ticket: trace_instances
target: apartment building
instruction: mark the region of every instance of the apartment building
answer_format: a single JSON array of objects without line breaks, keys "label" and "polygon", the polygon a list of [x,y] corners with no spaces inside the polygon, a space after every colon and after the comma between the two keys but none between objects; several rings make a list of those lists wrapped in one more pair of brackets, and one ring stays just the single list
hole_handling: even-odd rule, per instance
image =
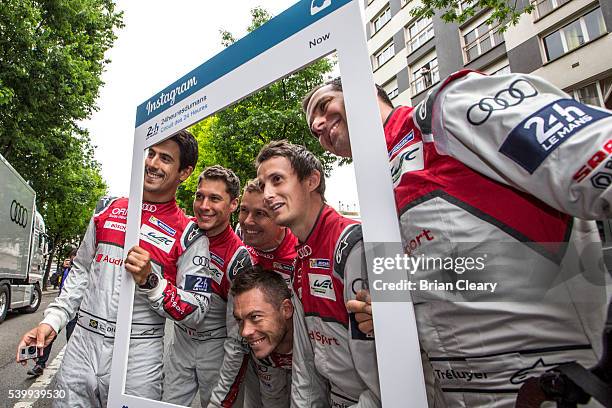
[{"label": "apartment building", "polygon": [[[462,24],[444,23],[439,12],[431,19],[415,19],[409,12],[420,4],[420,0],[364,0],[368,46],[376,82],[383,86],[396,105],[414,105],[424,98],[429,88],[454,71],[466,68],[477,70],[491,74],[513,72],[531,73],[541,76],[585,103],[602,106],[611,101],[612,73],[612,0],[521,0],[534,2],[535,10],[533,14],[523,14],[518,24],[500,34],[499,27],[485,23],[492,11],[476,9],[475,15]],[[458,8],[474,7],[474,0],[462,0]]]}]

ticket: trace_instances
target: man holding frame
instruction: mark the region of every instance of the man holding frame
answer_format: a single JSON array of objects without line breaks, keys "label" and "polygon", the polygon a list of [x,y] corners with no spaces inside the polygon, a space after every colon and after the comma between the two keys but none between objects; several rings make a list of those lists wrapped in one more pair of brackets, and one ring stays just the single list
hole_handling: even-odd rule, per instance
[{"label": "man holding frame", "polygon": [[374,339],[359,332],[353,313],[347,313],[345,301],[354,298],[356,288],[362,288],[367,283],[367,272],[364,257],[361,225],[353,220],[343,217],[324,202],[325,182],[322,165],[316,157],[304,147],[279,140],[263,147],[256,160],[258,176],[264,192],[264,198],[277,224],[289,227],[299,240],[293,280],[295,316],[294,327],[292,403],[298,406],[310,407],[329,400],[334,406],[377,407],[381,405]]},{"label": "man holding frame", "polygon": [[[598,186],[586,176],[605,170],[611,149],[612,114],[580,104],[539,78],[523,75],[488,77],[465,71],[453,75],[436,88],[416,108],[402,107],[394,109],[383,88],[377,87],[377,100],[384,128],[403,241],[407,253],[413,256],[443,257],[459,250],[478,251],[482,245],[500,242],[517,242],[512,248],[528,254],[529,261],[509,253],[500,256],[507,267],[505,279],[517,279],[525,290],[532,282],[521,275],[523,270],[550,271],[560,276],[563,266],[572,263],[572,254],[579,254],[580,265],[593,266],[592,258],[601,259],[601,248],[594,223],[575,219],[569,214],[586,218],[610,218],[610,186]],[[518,388],[530,376],[566,361],[577,361],[587,366],[593,365],[601,351],[601,335],[607,301],[605,290],[605,270],[594,267],[598,282],[588,287],[571,279],[555,287],[541,301],[523,301],[520,293],[483,302],[476,295],[463,304],[444,301],[416,303],[415,308],[420,341],[425,353],[426,380],[431,405],[468,406],[513,406]],[[341,157],[352,157],[341,82],[337,79],[314,89],[304,98],[303,105],[310,130],[325,149]],[[553,123],[566,123],[564,138],[548,139],[531,134],[530,120],[535,123],[543,117]],[[364,332],[372,333],[370,299],[366,292],[360,292],[357,301],[349,302]]]},{"label": "man holding frame", "polygon": [[206,269],[207,275],[202,282],[202,287],[210,300],[206,305],[204,318],[197,322],[176,322],[174,334],[164,366],[163,401],[186,406],[191,404],[199,389],[201,407],[220,407],[232,406],[237,402],[239,391],[248,363],[248,351],[239,337],[236,323],[232,315],[232,305],[229,291],[233,280],[239,273],[251,267],[251,259],[246,248],[230,226],[230,215],[237,209],[240,181],[233,171],[218,165],[206,167],[199,177],[193,205],[197,224],[210,240],[210,259],[202,258],[197,253],[189,261]]},{"label": "man holding frame", "polygon": [[[206,300],[197,288],[190,288],[186,282],[205,276],[204,271],[190,261],[194,254],[208,258],[208,240],[176,204],[175,196],[178,185],[189,177],[197,161],[197,142],[188,131],[181,131],[172,137],[149,148],[144,167],[144,185],[139,247],[133,248],[125,261],[126,270],[134,274],[134,280],[140,287],[134,298],[133,322],[131,327],[126,394],[161,400],[163,345],[165,317],[185,322],[201,320]],[[115,325],[123,264],[123,247],[125,236],[128,202],[127,198],[103,198],[97,206],[62,292],[46,309],[41,324],[24,335],[19,347],[35,344],[39,349],[48,345],[78,312],[77,326],[67,347],[57,378],[57,387],[65,391],[66,398],[54,400],[54,407],[107,407],[111,360],[114,344]],[[150,257],[153,261],[145,269],[143,258]],[[181,271],[181,281],[177,281],[177,268]]]}]

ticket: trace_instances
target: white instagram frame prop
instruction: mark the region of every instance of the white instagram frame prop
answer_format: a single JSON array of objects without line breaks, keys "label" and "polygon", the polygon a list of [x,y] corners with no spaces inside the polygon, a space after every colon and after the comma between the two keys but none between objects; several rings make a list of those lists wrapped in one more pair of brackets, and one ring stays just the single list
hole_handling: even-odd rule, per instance
[{"label": "white instagram frame prop", "polygon": [[[362,218],[365,243],[396,242],[394,248],[387,249],[393,254],[401,252],[400,236],[384,137],[362,21],[360,0],[302,0],[155,95],[137,108],[127,227],[124,251],[139,243],[143,183],[143,167],[145,150],[187,127],[325,56],[336,51],[342,80]],[[377,302],[375,296],[373,306],[375,318],[376,344],[383,407],[405,407],[408,398],[411,406],[423,407],[427,405],[413,306],[410,302]],[[129,347],[129,339],[135,286],[131,276],[124,271],[119,307],[113,356],[108,408],[172,407],[177,406],[124,394]],[[375,277],[369,269],[370,282]],[[372,261],[370,253],[368,261],[371,270]]]}]

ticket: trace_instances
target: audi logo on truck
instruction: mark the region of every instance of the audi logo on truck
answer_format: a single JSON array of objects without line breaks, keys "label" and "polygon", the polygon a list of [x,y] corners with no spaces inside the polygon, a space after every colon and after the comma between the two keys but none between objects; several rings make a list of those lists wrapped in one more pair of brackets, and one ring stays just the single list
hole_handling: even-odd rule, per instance
[{"label": "audi logo on truck", "polygon": [[28,211],[25,207],[15,200],[13,200],[11,204],[10,211],[10,217],[11,221],[24,228],[26,227],[28,220]]}]

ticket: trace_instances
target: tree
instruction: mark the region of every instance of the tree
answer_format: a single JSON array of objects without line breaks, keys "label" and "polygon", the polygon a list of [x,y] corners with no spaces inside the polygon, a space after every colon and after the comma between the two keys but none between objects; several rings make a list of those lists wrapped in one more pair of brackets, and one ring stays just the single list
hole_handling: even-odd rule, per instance
[{"label": "tree", "polygon": [[[460,24],[466,21],[475,14],[478,10],[487,9],[491,9],[491,14],[486,23],[500,26],[499,32],[505,31],[509,25],[516,25],[523,13],[530,13],[535,9],[532,3],[522,0],[473,0],[469,1],[463,0],[422,0],[421,5],[414,8],[411,13],[414,17],[421,18],[431,18],[438,9],[443,12],[441,16],[442,20],[446,22],[454,22]],[[459,8],[461,2],[463,7]]]},{"label": "tree", "polygon": [[114,30],[123,26],[121,13],[116,11],[113,0],[3,0],[0,6],[0,152],[31,185],[37,193],[37,207],[46,221],[47,229],[55,248],[70,240],[78,239],[83,232],[96,200],[106,187],[100,175],[99,165],[93,160],[92,148],[88,133],[78,126],[78,122],[88,117],[95,108],[95,101],[102,83],[101,75],[108,60],[103,56],[115,40]]},{"label": "tree", "polygon": [[71,245],[77,246],[87,227],[97,201],[106,193],[107,187],[100,174],[99,164],[93,160],[91,149],[83,156],[77,151],[66,159],[62,164],[62,170],[57,169],[48,175],[48,181],[53,183],[55,187],[51,195],[46,197],[43,207],[39,209],[45,220],[50,250],[43,280],[45,287],[50,270],[51,262],[55,259],[59,264],[67,252],[66,246]]},{"label": "tree", "polygon": [[[293,143],[304,145],[319,157],[327,171],[331,170],[332,164],[336,162],[336,157],[323,150],[316,139],[311,136],[301,108],[301,99],[312,87],[323,82],[326,74],[332,70],[334,64],[326,58],[313,63],[299,72],[278,81],[235,104],[217,113],[212,117],[190,128],[200,144],[200,156],[195,174],[180,188],[179,201],[182,207],[190,211],[199,172],[206,166],[218,164],[231,169],[238,175],[242,183],[256,176],[254,160],[263,146],[273,140],[286,139]],[[247,30],[251,32],[270,19],[269,13],[260,7],[251,10],[252,21]],[[233,34],[222,30],[222,43],[227,46],[235,42]]]}]

